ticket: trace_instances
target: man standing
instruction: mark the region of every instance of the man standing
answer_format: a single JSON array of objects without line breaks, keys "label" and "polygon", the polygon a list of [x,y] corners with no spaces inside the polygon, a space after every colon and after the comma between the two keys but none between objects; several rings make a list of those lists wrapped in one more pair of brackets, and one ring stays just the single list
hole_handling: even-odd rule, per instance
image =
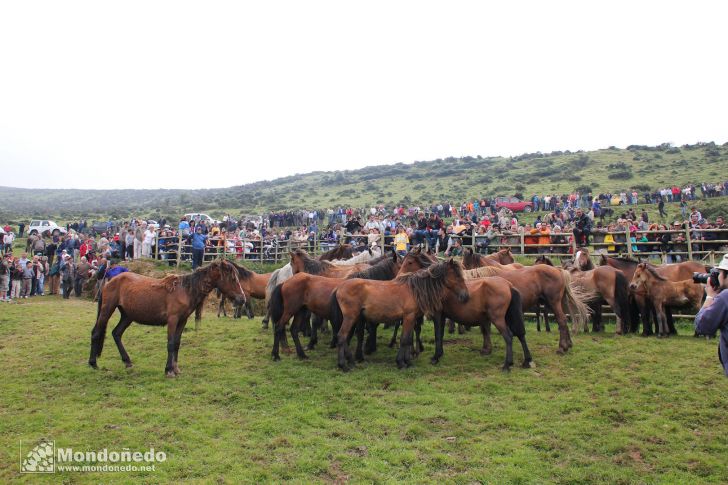
[{"label": "man standing", "polygon": [[192,237],[192,268],[193,270],[202,265],[204,256],[204,252],[207,239],[207,235],[203,234],[203,230],[201,226],[197,226],[194,233]]},{"label": "man standing", "polygon": [[70,254],[66,254],[63,258],[60,269],[63,298],[69,300],[71,289],[72,289],[75,275],[75,269],[74,265],[73,260]]},{"label": "man standing", "polygon": [[696,316],[694,323],[696,332],[702,335],[714,335],[719,328],[721,331],[718,353],[719,360],[723,368],[725,375],[728,376],[728,291],[724,291],[728,285],[728,254],[724,256],[717,268],[719,272],[718,280],[719,284],[718,288],[713,288],[710,283],[705,285],[705,289],[706,297],[702,307]]},{"label": "man standing", "polygon": [[80,297],[82,293],[84,287],[89,278],[89,274],[91,270],[91,265],[86,261],[88,261],[86,257],[82,256],[78,265],[76,269],[75,275],[74,288],[76,296]]},{"label": "man standing", "polygon": [[577,209],[574,224],[573,234],[577,245],[589,246],[589,237],[591,230],[591,220],[587,215],[583,213],[582,209]]}]

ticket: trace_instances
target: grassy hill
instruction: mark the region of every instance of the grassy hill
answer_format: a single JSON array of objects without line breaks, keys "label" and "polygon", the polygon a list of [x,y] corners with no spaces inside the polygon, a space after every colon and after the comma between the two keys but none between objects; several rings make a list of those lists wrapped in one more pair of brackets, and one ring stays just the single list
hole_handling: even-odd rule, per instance
[{"label": "grassy hill", "polygon": [[65,220],[81,216],[122,218],[131,215],[176,217],[188,211],[205,211],[214,216],[245,213],[263,213],[269,210],[345,206],[365,207],[375,204],[426,204],[447,200],[455,203],[485,195],[564,193],[575,189],[613,192],[635,187],[642,190],[669,184],[720,180],[728,171],[728,144],[720,145],[711,142],[677,147],[665,144],[656,147],[632,146],[622,149],[614,147],[595,151],[532,153],[514,157],[490,157],[472,156],[424,161],[329,172],[314,172],[226,188],[198,190],[122,190],[24,189],[0,187],[0,220],[7,220],[49,217]]}]

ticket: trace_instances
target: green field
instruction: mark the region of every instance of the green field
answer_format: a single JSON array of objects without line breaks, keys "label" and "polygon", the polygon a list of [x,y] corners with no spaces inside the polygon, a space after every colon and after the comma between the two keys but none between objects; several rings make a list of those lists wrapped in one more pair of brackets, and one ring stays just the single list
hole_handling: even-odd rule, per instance
[{"label": "green field", "polygon": [[[536,367],[502,374],[503,342],[496,337],[493,355],[481,357],[478,331],[446,337],[445,357],[437,367],[428,363],[434,345],[431,326],[426,324],[424,353],[409,370],[396,370],[393,350],[386,347],[389,331],[380,333],[378,352],[347,375],[337,370],[334,352],[324,346],[312,352],[307,362],[285,354],[281,362],[270,361],[271,334],[260,330],[260,321],[218,319],[208,310],[199,330],[184,333],[180,355],[181,378],[170,380],[162,375],[166,356],[165,333],[161,328],[133,325],[125,335],[125,345],[136,366],[125,370],[109,332],[98,372],[87,367],[90,334],[96,307],[87,301],[42,297],[0,307],[0,361],[4,372],[0,408],[0,482],[129,483],[159,483],[182,480],[223,483],[292,481],[296,482],[525,483],[728,483],[728,422],[725,418],[728,380],[722,377],[716,358],[716,342],[693,338],[688,323],[680,327],[681,336],[664,340],[613,336],[613,325],[603,335],[579,334],[569,355],[556,355],[557,333],[539,333],[529,324],[528,335]],[[169,458],[150,473],[71,473],[41,476],[19,474],[19,440],[32,443],[43,437],[57,441],[55,446],[86,450],[102,449],[163,450]]]}]

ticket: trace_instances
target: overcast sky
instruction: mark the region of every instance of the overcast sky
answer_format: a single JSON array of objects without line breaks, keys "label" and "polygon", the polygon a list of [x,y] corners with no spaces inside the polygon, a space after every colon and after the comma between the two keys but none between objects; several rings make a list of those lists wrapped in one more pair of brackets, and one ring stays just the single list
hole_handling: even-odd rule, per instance
[{"label": "overcast sky", "polygon": [[593,149],[634,144],[727,142],[728,87],[726,62],[728,2],[543,2],[310,1],[246,2],[144,2],[2,2],[0,18],[0,185],[21,187],[80,188],[189,188],[222,187],[316,170],[332,170],[463,155],[510,155],[536,151]]}]

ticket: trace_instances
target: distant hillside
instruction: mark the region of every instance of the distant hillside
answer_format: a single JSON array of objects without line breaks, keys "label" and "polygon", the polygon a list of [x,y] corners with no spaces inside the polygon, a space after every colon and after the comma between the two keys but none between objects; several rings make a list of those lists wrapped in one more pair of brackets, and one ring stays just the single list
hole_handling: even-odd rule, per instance
[{"label": "distant hillside", "polygon": [[595,192],[636,188],[643,190],[670,184],[713,182],[728,177],[728,143],[719,146],[712,142],[676,147],[665,144],[656,147],[632,146],[622,149],[614,148],[585,152],[530,153],[514,157],[491,157],[471,156],[364,168],[329,172],[315,172],[227,188],[198,190],[121,190],[23,189],[0,187],[0,221],[34,217],[52,217],[63,220],[84,216],[122,218],[132,215],[177,217],[183,212],[204,211],[216,217],[224,214],[261,213],[271,210],[344,206],[366,207],[375,204],[426,204],[447,200],[455,203],[485,195],[511,195],[519,191],[525,195],[568,192],[578,188]]}]

